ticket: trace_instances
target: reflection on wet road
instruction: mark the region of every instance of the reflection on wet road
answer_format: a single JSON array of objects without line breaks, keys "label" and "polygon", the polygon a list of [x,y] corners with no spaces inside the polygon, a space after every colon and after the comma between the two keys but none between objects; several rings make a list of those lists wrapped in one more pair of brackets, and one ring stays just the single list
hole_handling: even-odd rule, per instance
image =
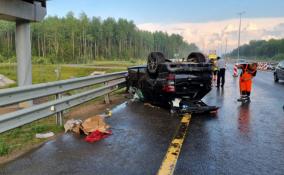
[{"label": "reflection on wet road", "polygon": [[[268,72],[259,72],[254,80],[251,104],[241,104],[236,100],[239,96],[238,81],[228,71],[225,89],[213,89],[204,100],[207,104],[220,106],[217,116],[203,115],[196,115],[192,117],[188,133],[185,139],[174,173],[178,175],[197,174],[257,174],[284,174],[284,113],[283,109],[284,101],[284,83],[274,84],[272,73]],[[38,149],[0,168],[0,174],[99,174],[132,174],[156,174],[162,162],[174,134],[179,125],[180,118],[170,116],[167,110],[147,107],[140,103],[125,103],[113,109],[113,116],[106,121],[113,127],[113,135],[102,141],[93,144],[85,143],[82,137],[71,134],[64,135],[56,140],[49,142]]]},{"label": "reflection on wet road", "polygon": [[250,130],[250,110],[249,106],[251,105],[247,104],[244,104],[239,107],[239,110],[238,129],[241,131],[239,132],[245,135],[248,135]]}]

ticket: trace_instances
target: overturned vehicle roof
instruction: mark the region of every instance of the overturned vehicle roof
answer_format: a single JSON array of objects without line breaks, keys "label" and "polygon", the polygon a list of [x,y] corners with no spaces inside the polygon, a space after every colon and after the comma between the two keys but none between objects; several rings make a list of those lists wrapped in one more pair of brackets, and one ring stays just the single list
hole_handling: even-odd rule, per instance
[{"label": "overturned vehicle roof", "polygon": [[160,101],[168,103],[170,101],[175,98],[181,98],[186,99],[190,101],[200,101],[206,94],[210,92],[211,88],[212,76],[212,69],[211,64],[206,61],[205,57],[202,53],[196,52],[191,53],[184,62],[172,62],[168,59],[166,59],[163,53],[159,52],[151,52],[148,57],[147,65],[131,67],[128,68],[129,75],[128,76],[128,87],[133,87],[141,89],[146,101]]}]

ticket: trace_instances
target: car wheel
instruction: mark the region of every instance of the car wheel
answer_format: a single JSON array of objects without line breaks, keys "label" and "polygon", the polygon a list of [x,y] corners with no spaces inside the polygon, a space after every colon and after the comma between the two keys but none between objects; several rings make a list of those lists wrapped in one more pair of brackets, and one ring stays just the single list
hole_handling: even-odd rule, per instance
[{"label": "car wheel", "polygon": [[149,54],[147,62],[147,69],[149,73],[150,74],[152,75],[157,73],[158,65],[165,62],[165,58],[163,53],[159,52],[153,52]]},{"label": "car wheel", "polygon": [[279,79],[277,75],[278,74],[274,74],[274,81],[277,82],[279,81]]},{"label": "car wheel", "polygon": [[205,57],[202,53],[198,52],[193,52],[189,54],[187,58],[187,62],[202,63],[206,62],[206,58]]}]

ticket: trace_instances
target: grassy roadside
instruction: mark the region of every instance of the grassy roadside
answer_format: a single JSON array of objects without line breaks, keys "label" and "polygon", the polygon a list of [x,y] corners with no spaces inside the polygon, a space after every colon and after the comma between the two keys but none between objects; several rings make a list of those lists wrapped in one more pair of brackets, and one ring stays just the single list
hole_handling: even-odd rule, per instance
[{"label": "grassy roadside", "polygon": [[[86,76],[91,74],[92,72],[97,71],[103,71],[107,73],[116,72],[125,70],[125,67],[111,68],[97,68],[85,67],[87,68],[79,67],[70,67],[67,65],[62,66],[54,65],[33,65],[32,73],[33,75],[33,84],[48,82],[59,80],[70,79],[70,78]],[[0,64],[0,74],[2,74],[6,76],[11,79],[16,81],[16,65],[14,64]],[[58,70],[59,68],[60,72],[59,78],[57,75],[55,71]],[[17,86],[15,85],[17,84],[13,85],[11,86]]]},{"label": "grassy roadside", "polygon": [[146,64],[146,60],[138,59],[139,60],[123,61],[96,61],[90,64],[88,64],[89,66],[108,67],[117,67],[126,68],[130,66],[134,66],[139,65]]},{"label": "grassy roadside", "polygon": [[[0,165],[1,163],[1,158],[13,155],[23,150],[30,150],[27,148],[31,148],[35,145],[38,145],[45,142],[48,139],[39,139],[35,138],[35,133],[42,133],[51,131],[55,133],[55,134],[62,133],[64,127],[57,126],[55,123],[55,119],[54,115],[49,117],[45,118],[17,128],[0,134]],[[124,66],[113,68],[105,69],[105,68],[75,67],[61,66],[61,74],[60,79],[67,79],[75,77],[80,77],[89,75],[95,71],[104,71],[108,73],[126,70]],[[58,66],[56,65],[33,65],[33,84],[54,81],[58,80],[54,71]],[[0,64],[0,73],[6,76],[11,79],[16,80],[16,68],[14,64]],[[99,98],[87,103],[88,104],[101,102],[103,97],[99,97]],[[81,106],[87,105],[85,103]],[[16,87],[16,84],[12,85]]]},{"label": "grassy roadside", "polygon": [[36,133],[42,133],[51,131],[55,133],[55,134],[59,133],[63,131],[63,127],[57,126],[55,123],[55,117],[51,116],[53,117],[48,117],[31,123],[17,128],[0,134],[0,156],[4,156],[14,152],[17,151],[21,150],[26,147],[32,147],[32,146],[43,142],[47,140],[48,139],[37,139],[35,136]]}]

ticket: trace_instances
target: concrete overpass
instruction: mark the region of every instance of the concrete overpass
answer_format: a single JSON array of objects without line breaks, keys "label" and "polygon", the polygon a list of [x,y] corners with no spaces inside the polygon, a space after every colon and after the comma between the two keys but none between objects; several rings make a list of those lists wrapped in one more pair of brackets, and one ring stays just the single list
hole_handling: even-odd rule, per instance
[{"label": "concrete overpass", "polygon": [[16,41],[17,69],[17,74],[18,86],[23,86],[32,84],[32,74],[31,51],[30,27],[30,22],[36,22],[40,21],[45,17],[46,13],[46,0],[0,0],[0,19],[11,21],[16,21],[16,33],[15,37]]},{"label": "concrete overpass", "polygon": [[30,27],[30,22],[36,22],[40,21],[45,17],[46,13],[46,0],[0,0],[0,19],[11,21],[16,21],[16,32],[15,36],[16,42],[17,70],[17,76],[18,86],[23,86],[32,84],[32,73],[31,50]]}]

